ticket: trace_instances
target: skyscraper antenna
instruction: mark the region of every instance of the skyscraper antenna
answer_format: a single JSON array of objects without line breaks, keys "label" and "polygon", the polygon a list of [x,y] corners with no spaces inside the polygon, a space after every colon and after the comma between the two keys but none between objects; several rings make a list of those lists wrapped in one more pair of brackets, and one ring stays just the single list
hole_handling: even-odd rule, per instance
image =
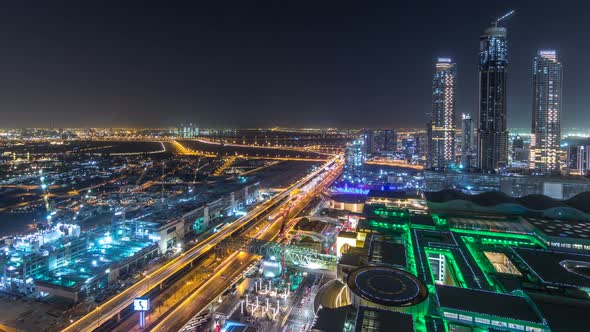
[{"label": "skyscraper antenna", "polygon": [[497,27],[499,22],[504,20],[506,19],[515,13],[515,12],[513,9],[502,16],[498,18],[491,22],[494,27]]}]

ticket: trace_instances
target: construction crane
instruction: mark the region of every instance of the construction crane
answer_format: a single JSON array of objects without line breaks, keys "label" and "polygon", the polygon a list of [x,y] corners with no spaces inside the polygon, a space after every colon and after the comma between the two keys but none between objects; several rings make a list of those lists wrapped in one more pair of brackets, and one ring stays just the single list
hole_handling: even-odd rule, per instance
[{"label": "construction crane", "polygon": [[513,15],[515,12],[513,9],[502,16],[498,18],[491,22],[494,27],[497,27],[499,22],[504,20]]}]

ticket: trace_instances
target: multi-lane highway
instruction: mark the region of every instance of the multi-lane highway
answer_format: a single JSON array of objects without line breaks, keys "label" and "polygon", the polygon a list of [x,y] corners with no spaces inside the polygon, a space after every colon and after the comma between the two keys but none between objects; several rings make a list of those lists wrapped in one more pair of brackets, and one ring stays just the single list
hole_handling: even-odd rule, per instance
[{"label": "multi-lane highway", "polygon": [[168,332],[177,331],[196,314],[203,309],[203,307],[215,300],[245,271],[242,271],[257,259],[254,255],[246,253],[234,253],[227,258],[216,272],[195,291],[183,301],[170,313],[157,323],[150,331],[161,331]]},{"label": "multi-lane highway", "polygon": [[[224,142],[217,142],[212,140],[206,139],[196,139],[196,141],[207,144],[216,145],[220,145],[234,147],[250,148],[265,149],[277,150],[292,151],[304,151],[302,152],[309,151],[308,146],[296,146],[290,147],[292,146],[278,145],[264,145],[244,144],[240,144]],[[334,153],[315,152],[318,154],[329,156],[334,156]]]},{"label": "multi-lane highway", "polygon": [[424,166],[423,165],[413,164],[400,160],[378,159],[373,159],[365,162],[365,164],[374,165],[388,166],[395,167],[409,168],[417,170],[423,170]]},{"label": "multi-lane highway", "polygon": [[[255,259],[252,255],[244,253],[233,253],[221,263],[222,268],[207,281],[193,292],[193,294],[186,298],[171,312],[150,329],[153,332],[160,332],[177,331],[195,315],[205,308],[233,283],[235,278],[245,271]],[[268,215],[273,215],[283,209],[285,205],[289,206],[287,219],[291,216],[296,216],[306,207],[317,193],[333,182],[340,173],[341,168],[338,166],[330,171],[316,177],[311,178],[300,186],[301,192],[286,202],[269,211]],[[266,241],[276,240],[280,236],[281,222],[276,222],[282,218],[277,218],[272,224],[262,220],[266,227],[257,228],[253,225],[251,229],[253,238]],[[294,225],[289,223],[288,228]]]},{"label": "multi-lane highway", "polygon": [[91,331],[97,328],[102,324],[113,317],[132,304],[135,298],[140,297],[161,284],[167,279],[213,248],[224,239],[249,227],[251,223],[263,218],[277,207],[283,204],[287,204],[287,199],[292,192],[307,184],[317,177],[321,178],[327,176],[328,172],[332,172],[336,164],[340,167],[340,157],[336,157],[295,183],[282,192],[261,204],[244,216],[232,223],[227,225],[216,233],[207,238],[136,283],[65,328],[63,332],[74,332]]},{"label": "multi-lane highway", "polygon": [[[318,156],[314,158],[308,157],[279,156],[265,155],[256,156],[242,153],[238,154],[238,152],[231,152],[236,154],[232,155],[239,158],[254,159],[274,160],[281,161],[309,161],[324,162],[328,160],[328,158],[332,158],[337,154],[331,153],[315,152]],[[207,144],[230,147],[243,148],[263,149],[274,150],[282,150],[286,152],[310,152],[304,147],[291,147],[261,146],[257,146],[234,144],[228,144],[199,139],[193,141]],[[188,148],[176,140],[172,140],[173,145],[177,152],[184,155],[195,155],[207,157],[219,157],[218,153],[207,151],[200,151]]]}]

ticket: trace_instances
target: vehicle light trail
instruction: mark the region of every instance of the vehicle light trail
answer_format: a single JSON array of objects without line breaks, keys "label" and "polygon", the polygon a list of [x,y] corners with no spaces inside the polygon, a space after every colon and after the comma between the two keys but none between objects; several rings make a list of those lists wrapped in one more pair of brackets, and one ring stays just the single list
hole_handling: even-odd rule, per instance
[{"label": "vehicle light trail", "polygon": [[[176,331],[208,305],[212,301],[216,299],[225,289],[230,286],[234,277],[242,273],[255,259],[253,255],[245,253],[233,253],[221,263],[222,269],[216,273],[208,280],[180,303],[175,309],[157,323],[150,331]],[[301,194],[295,200],[288,200],[270,211],[266,215],[271,215],[282,210],[284,206],[289,205],[291,211],[290,215],[297,215],[305,208],[316,194],[334,181],[341,171],[340,164],[337,168],[331,169],[329,173],[324,173],[305,182],[299,187],[305,187],[314,182],[315,185],[307,188],[306,192]],[[269,223],[263,219],[260,221],[267,224],[251,236],[257,239],[268,241],[274,241],[278,239],[280,235],[281,222],[275,222]],[[224,271],[230,266],[231,275],[224,278],[222,271]],[[295,188],[291,188],[283,193],[291,194]],[[291,222],[286,226],[289,228],[293,227],[295,223]],[[319,176],[320,180],[316,181]]]},{"label": "vehicle light trail", "polygon": [[63,329],[64,332],[81,332],[92,331],[127,307],[131,305],[134,299],[145,294],[188,265],[208,251],[227,237],[240,231],[261,216],[266,216],[266,212],[271,211],[285,199],[289,197],[290,191],[302,187],[317,176],[334,169],[336,163],[341,164],[340,156],[333,158],[322,167],[307,175],[283,191],[255,208],[247,214],[212,235],[164,265],[130,287],[118,294],[75,322]]}]

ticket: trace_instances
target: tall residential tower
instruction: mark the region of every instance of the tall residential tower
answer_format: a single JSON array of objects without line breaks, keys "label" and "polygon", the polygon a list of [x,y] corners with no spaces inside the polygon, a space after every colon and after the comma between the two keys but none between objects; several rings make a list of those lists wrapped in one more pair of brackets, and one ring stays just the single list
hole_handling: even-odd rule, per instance
[{"label": "tall residential tower", "polygon": [[366,149],[366,154],[384,154],[391,153],[395,151],[397,146],[397,136],[395,130],[391,129],[365,129],[363,137],[365,141]]},{"label": "tall residential tower", "polygon": [[366,151],[365,144],[363,139],[358,139],[346,145],[344,157],[345,157],[345,163],[343,173],[343,180],[347,182],[354,183],[361,183],[363,180],[363,165],[365,161],[366,157]]},{"label": "tall residential tower", "polygon": [[493,173],[506,166],[508,159],[507,105],[506,95],[507,91],[507,68],[508,64],[507,51],[506,28],[498,27],[498,23],[513,13],[513,11],[492,22],[492,26],[486,29],[484,33],[480,38],[479,67],[479,117],[478,140],[478,166],[484,173]]},{"label": "tall residential tower", "polygon": [[463,113],[462,116],[461,128],[462,132],[461,151],[461,166],[465,169],[469,169],[475,166],[475,159],[474,157],[475,153],[473,133],[473,120],[470,114]]},{"label": "tall residential tower", "polygon": [[559,159],[560,143],[560,120],[562,100],[562,83],[563,69],[555,50],[541,50],[534,59],[533,64],[533,99],[532,122],[530,153],[530,168],[536,172],[541,173],[555,173],[560,171]]},{"label": "tall residential tower", "polygon": [[439,58],[436,64],[435,72],[433,78],[433,108],[431,120],[429,124],[429,166],[435,168],[443,168],[455,162],[455,138],[456,130],[455,126],[456,108],[456,75],[457,77],[456,65],[448,58]]}]

